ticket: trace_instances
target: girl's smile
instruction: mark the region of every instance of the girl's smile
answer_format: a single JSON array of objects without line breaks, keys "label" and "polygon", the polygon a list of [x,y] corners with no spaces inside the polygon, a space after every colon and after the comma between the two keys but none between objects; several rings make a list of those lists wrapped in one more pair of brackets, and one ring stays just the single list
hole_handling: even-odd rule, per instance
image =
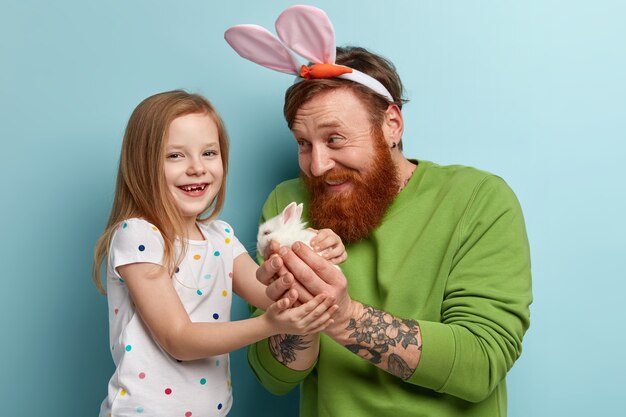
[{"label": "girl's smile", "polygon": [[180,189],[187,195],[191,197],[199,197],[203,195],[209,185],[210,184],[204,183],[200,183],[202,184],[190,184],[178,186],[176,186]]}]

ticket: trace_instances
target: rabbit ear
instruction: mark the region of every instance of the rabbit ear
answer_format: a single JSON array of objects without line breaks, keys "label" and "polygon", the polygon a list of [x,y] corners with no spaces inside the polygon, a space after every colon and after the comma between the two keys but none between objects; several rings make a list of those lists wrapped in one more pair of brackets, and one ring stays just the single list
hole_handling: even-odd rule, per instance
[{"label": "rabbit ear", "polygon": [[285,224],[291,221],[295,218],[296,218],[297,207],[295,202],[291,202],[288,206],[284,208],[281,218],[283,223]]},{"label": "rabbit ear", "polygon": [[303,210],[303,203],[301,203],[296,206],[296,217],[298,220],[302,218],[301,217]]},{"label": "rabbit ear", "polygon": [[324,11],[315,7],[302,5],[298,5],[287,8],[276,20],[275,27],[279,38],[292,50],[315,64],[325,63],[326,64],[334,64],[336,56],[334,29],[328,17]]},{"label": "rabbit ear", "polygon": [[233,49],[242,57],[265,67],[278,71],[290,74],[297,74],[299,70],[300,65],[294,55],[271,33],[266,29],[257,25],[245,24],[230,27],[224,34],[224,38]]}]

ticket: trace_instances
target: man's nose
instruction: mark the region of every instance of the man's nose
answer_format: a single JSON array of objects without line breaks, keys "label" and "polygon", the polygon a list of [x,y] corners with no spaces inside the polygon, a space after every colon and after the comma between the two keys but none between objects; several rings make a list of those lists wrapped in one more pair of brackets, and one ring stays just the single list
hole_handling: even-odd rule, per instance
[{"label": "man's nose", "polygon": [[318,177],[322,175],[334,167],[335,163],[329,155],[327,150],[323,148],[315,148],[315,146],[312,150],[310,171],[311,169],[311,175]]}]

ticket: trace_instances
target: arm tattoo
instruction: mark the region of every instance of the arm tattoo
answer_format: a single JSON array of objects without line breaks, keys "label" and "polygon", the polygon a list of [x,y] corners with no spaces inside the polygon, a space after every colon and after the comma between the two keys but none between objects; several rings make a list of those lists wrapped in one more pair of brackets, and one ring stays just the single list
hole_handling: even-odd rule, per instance
[{"label": "arm tattoo", "polygon": [[410,377],[416,368],[411,368],[403,358],[396,353],[402,348],[406,351],[411,346],[415,346],[419,352],[422,346],[418,342],[419,327],[416,321],[397,318],[390,314],[363,304],[364,308],[363,315],[357,319],[351,319],[345,330],[353,330],[349,337],[355,341],[346,346],[350,351],[368,360],[375,365],[383,365],[384,354],[392,350],[387,356],[387,363],[386,370],[390,373],[404,379]]},{"label": "arm tattoo", "polygon": [[312,342],[303,340],[302,336],[283,334],[281,335],[276,335],[269,338],[269,347],[272,354],[277,360],[285,366],[296,360],[296,351],[307,349]]}]

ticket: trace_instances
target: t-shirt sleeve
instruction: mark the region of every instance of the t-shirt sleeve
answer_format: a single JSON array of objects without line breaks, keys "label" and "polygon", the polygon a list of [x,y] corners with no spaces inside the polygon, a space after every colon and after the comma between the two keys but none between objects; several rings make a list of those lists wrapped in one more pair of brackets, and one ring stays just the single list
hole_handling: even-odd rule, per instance
[{"label": "t-shirt sleeve", "polygon": [[118,227],[111,241],[110,254],[110,266],[115,276],[119,278],[117,271],[117,267],[134,263],[150,263],[163,265],[164,243],[162,236],[157,227],[146,221],[141,219],[129,219],[122,222]]},{"label": "t-shirt sleeve", "polygon": [[232,243],[233,247],[233,259],[237,258],[238,256],[242,254],[247,253],[246,249],[236,236],[235,237],[233,233]]},{"label": "t-shirt sleeve", "polygon": [[237,258],[240,254],[247,253],[247,251],[243,245],[235,235],[233,227],[228,223],[224,221],[220,220],[215,220],[215,226],[218,230],[218,232],[222,234],[224,239],[224,242],[232,247],[232,255],[233,259]]}]

